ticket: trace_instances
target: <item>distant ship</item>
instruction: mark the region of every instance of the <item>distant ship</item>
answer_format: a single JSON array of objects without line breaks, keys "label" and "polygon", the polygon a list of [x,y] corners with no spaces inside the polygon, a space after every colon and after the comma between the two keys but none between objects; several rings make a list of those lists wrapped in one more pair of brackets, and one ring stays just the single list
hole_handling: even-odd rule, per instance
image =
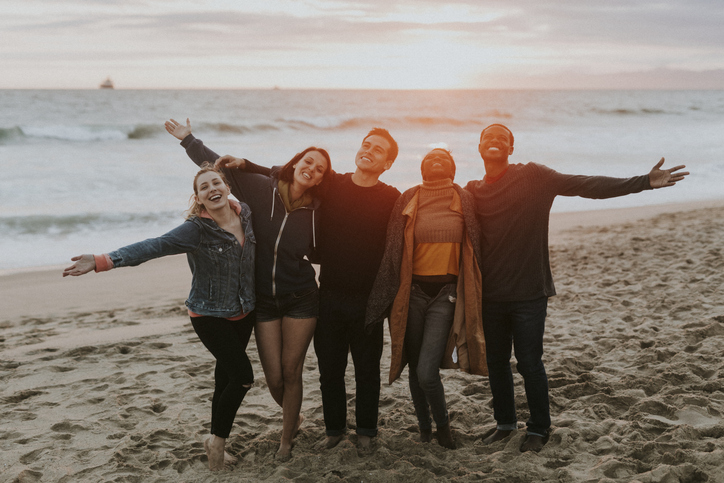
[{"label": "distant ship", "polygon": [[113,89],[114,87],[113,81],[112,81],[110,77],[109,77],[99,85],[100,90],[101,89]]}]

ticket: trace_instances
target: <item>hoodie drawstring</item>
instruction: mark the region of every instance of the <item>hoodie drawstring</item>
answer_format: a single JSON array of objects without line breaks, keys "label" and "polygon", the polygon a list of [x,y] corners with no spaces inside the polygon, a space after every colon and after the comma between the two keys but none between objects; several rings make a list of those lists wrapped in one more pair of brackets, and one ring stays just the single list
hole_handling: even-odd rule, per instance
[{"label": "hoodie drawstring", "polygon": [[277,190],[276,186],[273,191],[272,202],[270,218],[270,222],[273,218],[275,205],[275,201]]},{"label": "hoodie drawstring", "polygon": [[315,220],[315,211],[316,211],[313,207],[312,212],[312,222],[313,242],[313,248],[316,249],[316,239]]}]

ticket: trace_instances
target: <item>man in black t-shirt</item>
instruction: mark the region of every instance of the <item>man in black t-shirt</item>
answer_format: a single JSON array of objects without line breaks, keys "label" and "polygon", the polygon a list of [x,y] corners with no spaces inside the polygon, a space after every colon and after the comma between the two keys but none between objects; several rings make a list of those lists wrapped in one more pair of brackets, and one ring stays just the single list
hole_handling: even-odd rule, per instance
[{"label": "man in black t-shirt", "polygon": [[486,344],[486,354],[496,427],[482,442],[489,444],[505,439],[517,429],[517,419],[513,377],[510,364],[511,351],[514,347],[518,372],[522,375],[530,414],[521,451],[540,451],[547,441],[551,424],[547,376],[542,359],[544,334],[548,300],[555,292],[549,261],[548,236],[550,210],[556,196],[577,196],[594,199],[618,197],[647,190],[672,186],[689,174],[682,165],[662,170],[663,157],[647,175],[625,178],[563,174],[536,163],[510,164],[508,159],[514,150],[514,135],[505,125],[493,124],[482,130],[478,148],[485,165],[485,176],[482,180],[470,181],[465,188],[474,195],[477,215],[481,224],[482,282],[482,315]]},{"label": "man in black t-shirt", "polygon": [[326,431],[325,448],[332,448],[342,440],[346,425],[346,391],[344,377],[350,351],[355,371],[356,393],[356,428],[359,448],[364,451],[369,448],[371,437],[376,437],[380,388],[380,362],[383,345],[383,325],[379,324],[370,335],[364,329],[366,304],[384,252],[387,223],[394,204],[400,194],[397,189],[379,181],[379,176],[392,166],[398,151],[397,143],[385,129],[374,128],[364,139],[355,157],[356,169],[354,173],[335,173],[325,192],[321,208],[320,259],[320,313],[314,338],[314,345],[318,360]]}]

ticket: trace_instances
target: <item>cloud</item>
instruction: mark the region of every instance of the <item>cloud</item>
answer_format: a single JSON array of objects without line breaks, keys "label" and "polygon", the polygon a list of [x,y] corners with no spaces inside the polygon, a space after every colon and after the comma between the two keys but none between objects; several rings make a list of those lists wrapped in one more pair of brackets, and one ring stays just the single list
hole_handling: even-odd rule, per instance
[{"label": "cloud", "polygon": [[[300,81],[311,73],[304,71],[306,65],[330,72],[337,69],[340,78],[349,78],[364,70],[377,69],[392,79],[405,69],[415,71],[417,78],[427,75],[427,65],[451,68],[450,86],[478,87],[480,79],[503,75],[526,79],[532,71],[542,78],[573,71],[583,76],[661,68],[697,71],[724,68],[724,4],[719,0],[659,0],[584,2],[577,0],[456,0],[441,2],[437,0],[336,0],[268,0],[264,2],[227,0],[204,2],[153,0],[28,0],[12,0],[0,20],[0,29],[8,40],[0,44],[0,63],[18,79],[26,64],[21,59],[31,59],[76,68],[82,62],[105,67],[115,60],[125,68],[150,69],[153,59],[160,66],[179,65],[202,66],[217,70],[255,66],[273,71],[297,71]],[[443,85],[442,75],[433,85]]]}]

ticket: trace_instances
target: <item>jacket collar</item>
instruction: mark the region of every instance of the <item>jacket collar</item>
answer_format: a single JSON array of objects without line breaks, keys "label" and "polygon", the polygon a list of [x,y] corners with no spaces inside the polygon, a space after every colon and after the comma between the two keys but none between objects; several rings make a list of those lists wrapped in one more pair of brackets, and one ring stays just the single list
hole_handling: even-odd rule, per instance
[{"label": "jacket collar", "polygon": [[[229,199],[229,206],[230,206],[232,210],[234,210],[237,215],[241,215],[241,205],[237,201]],[[204,209],[205,210],[202,210],[198,216],[201,218],[212,219],[208,212]]]}]

